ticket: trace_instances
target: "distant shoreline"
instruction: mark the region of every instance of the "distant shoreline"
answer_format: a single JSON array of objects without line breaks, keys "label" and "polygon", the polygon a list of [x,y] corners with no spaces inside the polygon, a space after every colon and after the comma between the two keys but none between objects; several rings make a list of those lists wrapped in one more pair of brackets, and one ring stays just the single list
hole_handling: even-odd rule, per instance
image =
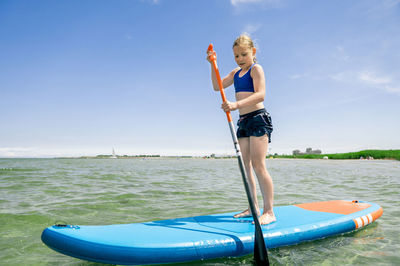
[{"label": "distant shoreline", "polygon": [[346,160],[350,159],[355,160],[370,160],[381,159],[396,160],[400,160],[400,150],[364,150],[356,152],[341,153],[325,154],[312,154],[290,155],[273,155],[269,157],[277,158],[298,159],[325,159],[342,160]]},{"label": "distant shoreline", "polygon": [[[289,155],[281,155],[277,154],[273,155],[268,155],[267,158],[282,159],[323,159],[340,160],[344,160],[377,159],[400,160],[400,150],[363,150],[356,152],[341,153],[323,154],[311,154]],[[116,155],[116,158],[109,155],[86,156],[76,157],[59,157],[64,158],[93,159],[132,159],[155,158],[177,158],[181,159],[188,158],[218,159],[225,159],[236,158],[236,155],[217,155],[213,154],[208,156],[172,156],[150,155]]]},{"label": "distant shoreline", "polygon": [[[281,154],[268,155],[266,159],[314,159],[345,160],[396,160],[400,161],[400,150],[362,150],[357,152],[340,153],[322,154],[305,154],[289,155]],[[0,157],[0,159],[111,159],[166,159],[170,158],[175,159],[226,159],[237,158],[236,155],[218,155],[213,154],[204,156],[196,155],[191,156],[189,155],[152,155],[105,155],[87,156],[65,157]]]}]

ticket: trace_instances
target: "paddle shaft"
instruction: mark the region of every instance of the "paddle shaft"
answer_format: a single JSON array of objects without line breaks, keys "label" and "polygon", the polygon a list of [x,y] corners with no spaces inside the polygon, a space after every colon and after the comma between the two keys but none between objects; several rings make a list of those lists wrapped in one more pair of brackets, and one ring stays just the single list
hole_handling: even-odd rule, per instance
[{"label": "paddle shaft", "polygon": [[[248,200],[251,212],[254,220],[255,228],[254,255],[255,262],[259,265],[269,265],[268,255],[262,231],[260,223],[258,218],[257,213],[254,203],[255,194],[253,196],[248,183],[247,176],[240,148],[236,134],[235,129],[230,111],[226,111],[227,118],[233,142],[236,153],[238,160],[239,167],[241,172],[243,182]],[[215,73],[219,88],[221,96],[223,102],[227,102],[224,90],[218,67],[216,62],[216,58],[215,54],[210,55],[210,60]],[[214,52],[212,43],[208,46],[208,51]]]}]

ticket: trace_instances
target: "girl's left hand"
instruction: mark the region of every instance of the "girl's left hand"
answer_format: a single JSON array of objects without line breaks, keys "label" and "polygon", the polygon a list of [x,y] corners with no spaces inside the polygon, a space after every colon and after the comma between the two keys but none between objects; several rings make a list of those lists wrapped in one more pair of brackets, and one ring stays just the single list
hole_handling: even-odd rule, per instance
[{"label": "girl's left hand", "polygon": [[229,111],[233,111],[238,109],[238,103],[236,102],[232,102],[226,101],[222,103],[221,107],[225,112]]}]

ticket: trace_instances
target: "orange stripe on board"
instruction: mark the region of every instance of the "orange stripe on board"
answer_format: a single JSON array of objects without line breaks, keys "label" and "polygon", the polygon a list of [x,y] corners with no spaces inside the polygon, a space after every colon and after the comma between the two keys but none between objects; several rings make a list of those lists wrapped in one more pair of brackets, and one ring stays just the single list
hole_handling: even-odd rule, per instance
[{"label": "orange stripe on board", "polygon": [[[357,229],[371,223],[380,217],[383,213],[383,210],[380,206],[380,208],[372,213],[365,215],[361,217],[359,217],[355,219],[353,219],[354,224],[355,222],[356,229]],[[365,220],[369,221],[367,222],[369,223],[365,223]]]},{"label": "orange stripe on board", "polygon": [[374,221],[371,214],[368,214],[367,217],[369,221],[369,223],[372,223]]},{"label": "orange stripe on board", "polygon": [[293,205],[307,210],[314,211],[333,213],[346,215],[353,213],[366,209],[372,205],[365,203],[353,202],[349,201],[339,200],[336,200],[332,201],[316,202]]},{"label": "orange stripe on board", "polygon": [[362,217],[363,222],[363,226],[367,225],[368,223],[368,219],[366,215]]},{"label": "orange stripe on board", "polygon": [[360,228],[364,226],[362,222],[362,218],[360,216],[359,218],[353,219],[353,221],[355,224],[356,229]]}]

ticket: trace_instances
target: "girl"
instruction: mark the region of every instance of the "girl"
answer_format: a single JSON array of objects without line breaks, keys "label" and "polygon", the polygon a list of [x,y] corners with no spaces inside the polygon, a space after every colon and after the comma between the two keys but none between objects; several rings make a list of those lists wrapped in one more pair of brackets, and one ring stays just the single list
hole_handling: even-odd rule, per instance
[{"label": "girl", "polygon": [[[268,144],[271,140],[272,125],[270,116],[265,109],[263,103],[265,96],[265,79],[263,69],[260,64],[256,64],[256,49],[251,38],[246,35],[242,35],[233,43],[233,51],[235,60],[238,66],[222,79],[222,83],[224,88],[228,87],[234,84],[235,90],[236,102],[225,101],[221,106],[224,111],[230,111],[239,110],[240,116],[238,123],[237,135],[247,174],[249,184],[257,211],[260,215],[256,193],[256,185],[252,169],[254,169],[262,192],[264,209],[262,214],[259,219],[261,224],[268,224],[277,221],[273,212],[273,183],[271,177],[267,171],[265,161],[268,148]],[[211,77],[214,90],[219,91],[215,73],[211,66]],[[234,218],[248,217],[252,215],[249,208],[244,211],[235,215]],[[211,63],[210,58],[211,52],[209,52],[206,59]]]}]

